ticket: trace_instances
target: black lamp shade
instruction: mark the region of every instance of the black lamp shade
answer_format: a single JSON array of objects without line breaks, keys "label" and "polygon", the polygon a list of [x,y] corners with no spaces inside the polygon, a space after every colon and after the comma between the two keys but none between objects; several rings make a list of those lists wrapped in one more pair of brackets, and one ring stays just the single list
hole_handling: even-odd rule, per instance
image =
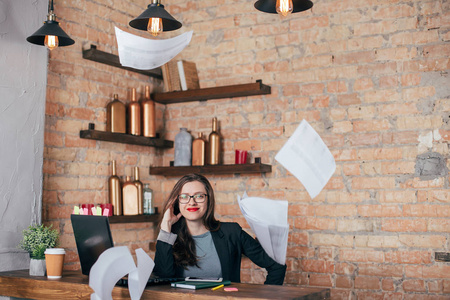
[{"label": "black lamp shade", "polygon": [[[276,14],[276,0],[258,0],[254,5],[255,8],[263,12]],[[313,7],[313,5],[312,1],[308,0],[292,0],[293,4],[293,9],[292,13],[301,12],[301,11],[305,11]]]},{"label": "black lamp shade", "polygon": [[59,22],[50,20],[44,22],[44,25],[39,29],[31,36],[27,37],[27,41],[34,44],[39,45],[44,45],[44,40],[47,35],[53,35],[58,37],[59,46],[67,46],[71,45],[76,42],[68,36],[59,25]]},{"label": "black lamp shade", "polygon": [[176,30],[182,27],[182,24],[174,18],[164,9],[164,5],[153,3],[148,5],[148,7],[141,15],[129,22],[130,26],[136,29],[143,30],[147,31],[148,22],[150,18],[161,18],[163,25],[163,31],[169,31]]}]

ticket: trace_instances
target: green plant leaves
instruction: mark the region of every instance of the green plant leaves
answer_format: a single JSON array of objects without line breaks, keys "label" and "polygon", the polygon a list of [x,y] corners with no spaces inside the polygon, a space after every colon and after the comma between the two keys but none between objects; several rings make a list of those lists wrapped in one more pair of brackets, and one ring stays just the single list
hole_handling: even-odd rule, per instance
[{"label": "green plant leaves", "polygon": [[47,248],[54,248],[57,244],[57,242],[59,235],[58,231],[55,229],[51,229],[52,225],[46,228],[43,224],[41,225],[31,225],[26,229],[22,232],[23,236],[23,240],[20,242],[19,247],[24,250],[30,253],[31,258],[38,259],[44,259],[45,257],[44,253]]}]

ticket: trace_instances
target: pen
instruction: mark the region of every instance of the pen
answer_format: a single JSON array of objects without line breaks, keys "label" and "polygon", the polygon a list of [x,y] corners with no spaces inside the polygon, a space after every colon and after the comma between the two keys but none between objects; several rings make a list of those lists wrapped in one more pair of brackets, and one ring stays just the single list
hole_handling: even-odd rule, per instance
[{"label": "pen", "polygon": [[220,285],[215,287],[211,289],[213,291],[218,289],[222,287],[224,287],[224,285],[222,284]]}]

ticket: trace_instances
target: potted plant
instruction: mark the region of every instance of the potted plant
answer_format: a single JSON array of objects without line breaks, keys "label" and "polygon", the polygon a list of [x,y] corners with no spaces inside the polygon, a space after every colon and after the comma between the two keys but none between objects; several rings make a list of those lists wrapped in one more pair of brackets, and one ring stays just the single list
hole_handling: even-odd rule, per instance
[{"label": "potted plant", "polygon": [[45,255],[44,253],[47,248],[53,248],[57,245],[57,241],[59,237],[59,233],[56,229],[52,229],[52,224],[48,227],[43,225],[39,225],[35,224],[30,226],[22,232],[23,238],[19,245],[20,248],[26,251],[30,254],[30,275],[35,276],[44,276],[46,268],[45,263]]}]

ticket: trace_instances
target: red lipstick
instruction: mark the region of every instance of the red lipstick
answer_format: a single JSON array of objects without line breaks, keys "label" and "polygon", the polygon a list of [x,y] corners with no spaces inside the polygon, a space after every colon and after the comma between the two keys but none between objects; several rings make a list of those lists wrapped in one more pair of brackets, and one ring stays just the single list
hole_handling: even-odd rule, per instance
[{"label": "red lipstick", "polygon": [[193,208],[188,208],[186,209],[190,212],[194,212],[199,210],[199,208],[197,207],[191,207]]}]

